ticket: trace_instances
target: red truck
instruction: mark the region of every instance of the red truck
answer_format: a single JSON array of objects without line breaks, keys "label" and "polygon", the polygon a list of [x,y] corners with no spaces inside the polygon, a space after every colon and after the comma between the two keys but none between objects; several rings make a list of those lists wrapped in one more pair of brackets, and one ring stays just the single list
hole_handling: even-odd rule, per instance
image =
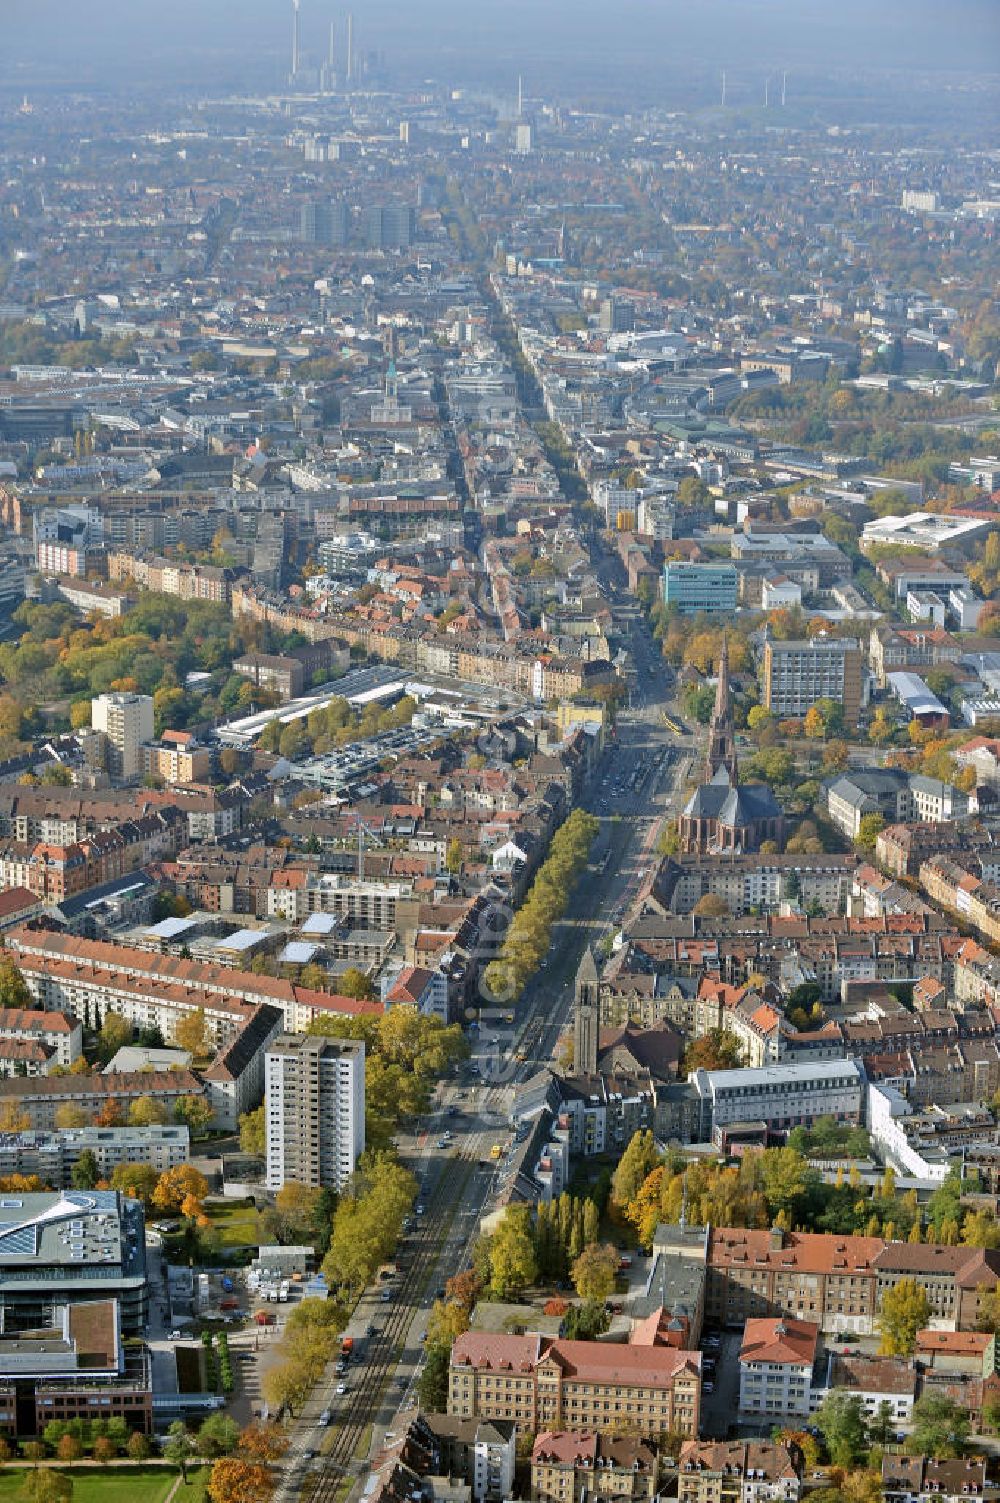
[{"label": "red truck", "polygon": [[276,1323],[276,1318],[274,1314],[270,1312],[261,1310],[256,1313],[255,1320],[258,1326],[268,1326]]},{"label": "red truck", "polygon": [[354,1346],[354,1338],[350,1336],[344,1336],[341,1345],[341,1355],[347,1359],[352,1355]]}]

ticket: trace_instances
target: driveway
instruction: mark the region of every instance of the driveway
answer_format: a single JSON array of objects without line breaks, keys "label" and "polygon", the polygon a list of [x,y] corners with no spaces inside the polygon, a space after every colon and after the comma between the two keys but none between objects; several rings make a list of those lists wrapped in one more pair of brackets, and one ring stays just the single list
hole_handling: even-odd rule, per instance
[{"label": "driveway", "polygon": [[724,1333],[722,1340],[722,1345],[717,1354],[717,1365],[713,1380],[714,1392],[708,1395],[703,1389],[701,1412],[701,1433],[705,1438],[726,1439],[731,1426],[735,1432],[739,1397],[739,1352],[741,1344],[741,1336],[734,1333]]}]

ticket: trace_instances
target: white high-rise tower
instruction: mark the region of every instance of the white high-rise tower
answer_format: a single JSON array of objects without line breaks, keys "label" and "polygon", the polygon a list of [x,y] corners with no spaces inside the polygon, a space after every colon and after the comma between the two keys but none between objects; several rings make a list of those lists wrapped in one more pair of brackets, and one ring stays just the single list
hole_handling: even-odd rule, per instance
[{"label": "white high-rise tower", "polygon": [[310,1187],[331,1186],[340,1190],[352,1174],[365,1145],[365,1050],[363,1041],[285,1034],[275,1038],[265,1049],[265,1102],[267,1186],[275,1191],[291,1180]]}]

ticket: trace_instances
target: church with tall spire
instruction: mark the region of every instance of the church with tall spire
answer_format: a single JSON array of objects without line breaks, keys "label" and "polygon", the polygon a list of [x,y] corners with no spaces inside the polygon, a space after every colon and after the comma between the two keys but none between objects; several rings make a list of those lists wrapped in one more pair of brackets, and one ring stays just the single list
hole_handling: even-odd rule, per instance
[{"label": "church with tall spire", "polygon": [[730,781],[734,786],[738,781],[738,769],[735,737],[730,700],[728,639],[724,633],[720,657],[715,702],[710,726],[705,768],[705,782],[710,783],[721,767],[725,767],[729,774]]},{"label": "church with tall spire", "polygon": [[754,852],[766,840],[774,841],[780,849],[784,834],[784,816],[770,788],[762,784],[740,784],[731,701],[728,642],[724,634],[720,655],[715,702],[709,729],[703,783],[694,793],[677,820],[681,850],[684,854],[713,854]]}]

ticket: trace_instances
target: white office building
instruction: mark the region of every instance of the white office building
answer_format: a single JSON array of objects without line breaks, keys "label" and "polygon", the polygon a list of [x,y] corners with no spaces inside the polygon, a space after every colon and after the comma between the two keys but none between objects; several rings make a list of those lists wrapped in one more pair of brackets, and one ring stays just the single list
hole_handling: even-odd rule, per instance
[{"label": "white office building", "polygon": [[864,1077],[861,1067],[853,1060],[814,1060],[807,1063],[776,1063],[761,1067],[714,1071],[698,1070],[689,1077],[699,1099],[700,1112],[699,1140],[707,1142],[723,1129],[738,1124],[765,1124],[769,1130],[787,1131],[797,1126],[810,1127],[819,1117],[830,1116],[843,1123],[857,1125],[861,1119]]},{"label": "white office building", "polygon": [[341,1189],[352,1173],[365,1145],[365,1049],[361,1041],[285,1033],[268,1045],[265,1057],[265,1084],[267,1187],[277,1191],[289,1180],[311,1187],[328,1186]]}]

